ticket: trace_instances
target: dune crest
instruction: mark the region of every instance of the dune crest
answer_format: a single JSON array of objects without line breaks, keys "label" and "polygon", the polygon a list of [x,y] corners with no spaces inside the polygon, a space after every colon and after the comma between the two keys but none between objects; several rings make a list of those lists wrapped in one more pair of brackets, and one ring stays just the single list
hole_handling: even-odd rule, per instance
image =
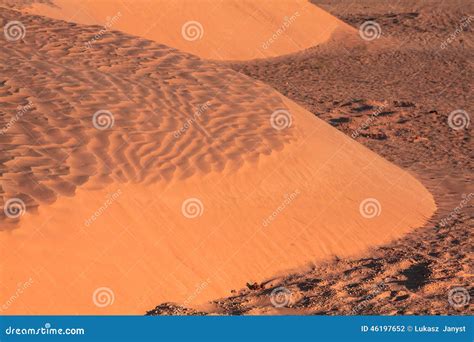
[{"label": "dune crest", "polygon": [[303,50],[326,42],[335,34],[352,36],[358,34],[353,28],[306,0],[279,1],[265,0],[254,1],[250,0],[227,0],[223,1],[205,0],[196,1],[192,0],[170,1],[166,0],[150,1],[139,1],[127,0],[118,2],[113,0],[90,1],[70,0],[53,0],[54,6],[49,3],[35,3],[25,8],[28,12],[82,24],[104,26],[111,30],[117,30],[152,40],[207,59],[224,60],[246,60],[279,56]]},{"label": "dune crest", "polygon": [[[264,84],[218,65],[162,45],[116,32],[110,32],[91,47],[87,45],[96,28],[0,9],[1,23],[19,19],[28,30],[24,41],[6,43],[0,54],[2,74],[6,79],[0,86],[2,108],[1,125],[6,128],[11,117],[19,117],[0,137],[2,156],[1,196],[3,208],[12,197],[24,200],[27,212],[16,218],[2,216],[0,238],[2,250],[0,302],[10,304],[2,307],[3,313],[82,314],[140,314],[161,301],[174,301],[192,306],[226,295],[249,282],[262,280],[281,272],[334,256],[352,255],[400,236],[425,222],[435,209],[431,194],[413,177],[347,137]],[[15,302],[10,300],[20,284],[30,279],[32,283]],[[18,116],[18,106],[28,109]]]}]

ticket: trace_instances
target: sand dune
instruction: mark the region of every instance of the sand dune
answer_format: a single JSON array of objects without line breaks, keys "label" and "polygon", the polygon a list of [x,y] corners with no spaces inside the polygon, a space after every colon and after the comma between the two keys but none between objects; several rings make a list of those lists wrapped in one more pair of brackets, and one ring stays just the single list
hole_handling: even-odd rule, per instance
[{"label": "sand dune", "polygon": [[358,34],[353,28],[305,0],[286,0],[282,1],[264,0],[257,1],[247,0],[233,0],[217,1],[213,0],[147,1],[126,0],[122,1],[106,0],[92,1],[70,0],[55,0],[48,3],[35,2],[25,9],[32,13],[82,24],[106,26],[110,29],[117,30],[150,39],[196,55],[206,59],[227,60],[241,60],[279,56],[303,50],[328,41],[335,34],[352,36]]},{"label": "sand dune", "polygon": [[[468,4],[464,1],[422,0],[406,0],[393,2],[374,0],[312,0],[356,27],[370,18],[383,27],[383,35],[400,39],[397,44],[380,49],[379,41],[370,42],[376,49],[348,49],[344,51],[326,48],[278,59],[233,64],[233,69],[270,85],[314,114],[385,158],[416,175],[432,193],[438,210],[425,225],[394,241],[369,250],[354,258],[335,258],[300,272],[289,273],[237,290],[225,298],[214,299],[209,307],[200,308],[200,312],[216,314],[371,315],[473,315],[474,307],[468,300],[474,296],[472,284],[474,270],[472,260],[474,217],[474,160],[472,156],[472,115],[474,108],[466,87],[473,77],[472,63],[474,36],[472,27],[449,42],[449,47],[439,52],[446,40],[446,32],[455,32],[460,26],[461,19],[474,12],[474,3]],[[455,108],[461,108],[471,115],[471,126],[464,119],[464,129],[455,130],[448,120],[449,114]],[[194,312],[170,303],[159,303],[149,314],[189,314]],[[271,295],[275,289],[286,289],[279,298],[287,304],[276,307]],[[465,301],[456,303],[449,299],[457,290]],[[452,81],[452,75],[458,75],[459,79]]]},{"label": "sand dune", "polygon": [[[219,65],[147,40],[112,31],[90,44],[98,27],[83,26],[0,8],[1,26],[12,20],[20,20],[27,29],[24,40],[6,43],[1,51],[1,127],[9,127],[0,136],[2,154],[1,203],[4,210],[9,199],[18,198],[25,202],[26,212],[8,217],[2,212],[0,242],[2,249],[0,303],[8,303],[21,283],[31,279],[33,283],[16,299],[1,310],[8,313],[76,314],[140,314],[159,302],[172,301],[192,306],[229,294],[231,290],[319,260],[357,254],[369,247],[389,241],[423,224],[436,209],[431,194],[413,177],[328,125],[266,85]],[[9,126],[12,116],[18,119]]]}]

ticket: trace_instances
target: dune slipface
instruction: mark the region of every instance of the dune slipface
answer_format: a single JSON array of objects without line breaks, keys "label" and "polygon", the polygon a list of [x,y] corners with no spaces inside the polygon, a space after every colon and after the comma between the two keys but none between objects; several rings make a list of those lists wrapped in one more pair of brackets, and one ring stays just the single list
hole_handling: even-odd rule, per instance
[{"label": "dune slipface", "polygon": [[2,152],[0,242],[2,248],[0,300],[4,314],[140,314],[160,302],[171,300],[191,307],[225,295],[249,282],[263,280],[276,274],[336,255],[342,257],[359,253],[369,247],[390,241],[423,224],[435,209],[432,197],[416,179],[326,124],[264,84],[216,64],[150,41],[110,31],[91,45],[87,43],[97,34],[97,27],[84,26],[0,9],[2,27],[10,20],[21,20],[27,31],[23,40],[5,42],[0,54],[2,82],[0,88],[2,134],[0,140]]},{"label": "dune slipface", "polygon": [[223,1],[207,0],[189,0],[171,1],[167,0],[145,1],[127,0],[123,1],[109,0],[90,1],[72,0],[55,0],[52,4],[38,2],[25,9],[33,13],[82,24],[97,25],[143,37],[207,59],[226,60],[245,60],[278,56],[303,50],[328,41],[334,34],[349,35],[357,34],[353,28],[305,0],[227,0]]}]

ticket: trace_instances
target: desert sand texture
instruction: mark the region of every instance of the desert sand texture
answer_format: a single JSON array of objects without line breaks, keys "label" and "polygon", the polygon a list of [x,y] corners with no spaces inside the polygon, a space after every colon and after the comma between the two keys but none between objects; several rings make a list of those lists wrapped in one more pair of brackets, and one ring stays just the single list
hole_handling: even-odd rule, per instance
[{"label": "desert sand texture", "polygon": [[243,0],[227,0],[223,1],[207,0],[190,0],[170,1],[166,0],[144,1],[127,0],[123,1],[109,0],[90,1],[72,0],[56,0],[51,3],[34,2],[29,6],[21,6],[28,12],[80,24],[105,26],[120,31],[152,40],[207,59],[222,60],[243,60],[272,57],[299,51],[327,42],[334,34],[350,37],[356,32],[353,28],[325,11],[305,0],[282,1],[266,0],[259,1]]},{"label": "desert sand texture", "polygon": [[[306,269],[318,261],[354,256],[400,237],[425,224],[436,210],[432,195],[412,174],[389,162],[267,85],[231,69],[227,64],[207,61],[198,52],[212,50],[214,42],[192,54],[179,51],[181,40],[168,45],[109,29],[97,38],[101,28],[32,14],[5,7],[0,8],[2,26],[17,20],[25,29],[20,39],[6,39],[2,52],[1,121],[2,176],[1,181],[2,207],[0,246],[2,244],[1,291],[2,312],[9,314],[141,314],[161,302],[174,302],[190,307],[199,306],[239,288],[296,269]],[[244,49],[236,48],[237,53],[224,58],[249,58]],[[332,17],[316,8],[323,18]],[[180,39],[186,41],[178,24]]]},{"label": "desert sand texture", "polygon": [[[270,85],[320,118],[390,161],[417,176],[434,196],[438,208],[435,214],[425,225],[386,245],[370,249],[359,258],[338,258],[314,265],[311,270],[272,277],[261,283],[250,283],[244,288],[235,290],[231,296],[214,301],[198,313],[242,314],[395,315],[399,314],[464,315],[473,313],[472,299],[474,295],[472,284],[474,265],[472,257],[474,210],[472,123],[472,92],[474,41],[472,22],[473,5],[470,1],[410,0],[392,1],[366,0],[360,1],[318,0],[312,2],[358,29],[368,21],[378,23],[379,29],[365,32],[368,40],[360,39],[360,44],[352,48],[336,45],[325,45],[305,52],[270,60],[232,64],[234,69]],[[172,303],[161,303],[149,314],[192,314],[196,312]]]}]

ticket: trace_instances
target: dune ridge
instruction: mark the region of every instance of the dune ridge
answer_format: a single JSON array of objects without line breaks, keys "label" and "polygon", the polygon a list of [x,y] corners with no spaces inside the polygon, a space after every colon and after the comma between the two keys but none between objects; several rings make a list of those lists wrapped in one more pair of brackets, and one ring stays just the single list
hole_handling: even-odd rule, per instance
[{"label": "dune ridge", "polygon": [[[5,125],[16,112],[18,105],[31,107],[0,138],[3,153],[1,183],[2,207],[12,195],[26,201],[26,214],[16,219],[2,217],[0,239],[2,249],[0,301],[7,302],[19,282],[32,278],[34,283],[19,299],[3,311],[8,313],[139,314],[159,302],[174,301],[192,306],[223,296],[249,282],[262,280],[281,272],[335,256],[342,257],[359,253],[369,247],[389,241],[424,223],[436,209],[431,194],[413,177],[347,137],[264,84],[216,64],[150,41],[117,32],[110,32],[89,49],[87,44],[98,28],[0,9],[1,25],[10,20],[20,20],[28,30],[23,40],[6,44],[0,55],[2,74],[7,76],[0,89],[2,105],[1,125]],[[113,300],[109,306],[97,305],[94,295],[104,287],[111,291]],[[376,198],[375,212],[365,212],[362,203]],[[94,113],[105,110],[106,117],[94,124]],[[205,286],[196,295],[196,286]]]},{"label": "dune ridge", "polygon": [[31,13],[88,25],[99,25],[149,39],[207,59],[222,60],[246,60],[279,56],[304,50],[327,42],[336,34],[350,37],[359,35],[355,29],[306,0],[283,1],[261,0],[257,2],[249,0],[229,0],[223,1],[205,0],[195,1],[191,0],[169,1],[165,0],[149,1],[139,1],[127,0],[118,2],[113,0],[90,1],[70,0],[56,0],[49,2],[34,2],[20,7]]}]

